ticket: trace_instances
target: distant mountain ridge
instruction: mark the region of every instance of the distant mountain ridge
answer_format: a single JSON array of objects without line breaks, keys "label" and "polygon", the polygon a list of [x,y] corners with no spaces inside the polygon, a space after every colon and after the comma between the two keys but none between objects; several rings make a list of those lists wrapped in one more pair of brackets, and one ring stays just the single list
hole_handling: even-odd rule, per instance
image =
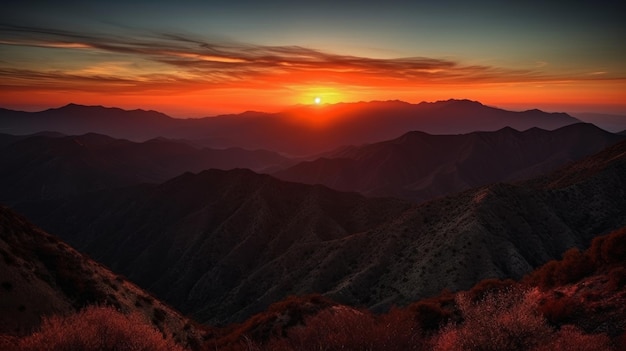
[{"label": "distant mountain ridge", "polygon": [[0,202],[10,204],[25,201],[74,196],[90,191],[146,183],[160,183],[188,171],[198,172],[210,168],[222,169],[247,168],[259,171],[281,167],[292,163],[289,159],[272,152],[261,150],[251,151],[238,148],[221,149],[197,148],[181,142],[158,138],[139,143],[92,133],[77,136],[45,135],[40,134],[30,136],[15,136],[0,134]]},{"label": "distant mountain ridge", "polygon": [[248,112],[237,115],[228,115],[195,119],[175,119],[154,111],[135,110],[129,111],[99,106],[84,106],[72,104],[60,108],[31,113],[0,109],[0,132],[12,134],[30,134],[43,131],[53,131],[73,135],[93,132],[136,141],[143,141],[158,137],[190,140],[211,147],[223,148],[236,146],[248,149],[264,149],[292,155],[309,155],[334,149],[343,145],[357,145],[391,139],[410,131],[420,131],[436,134],[453,134],[497,130],[507,126],[520,130],[536,127],[551,130],[579,121],[564,113],[547,113],[537,110],[514,112],[486,106],[474,101],[464,100],[449,100],[430,103],[411,104],[399,101],[348,103],[318,106],[299,106],[277,113]]},{"label": "distant mountain ridge", "polygon": [[611,114],[591,113],[573,113],[572,116],[586,122],[594,124],[608,131],[618,133],[626,128],[626,115]]},{"label": "distant mountain ridge", "polygon": [[357,147],[345,148],[315,160],[303,162],[272,174],[280,179],[308,184],[321,184],[340,191],[355,191],[368,196],[391,196],[419,202],[475,187],[497,182],[518,180],[540,175],[553,170],[562,165],[599,151],[623,139],[620,135],[611,134],[592,125],[579,123],[567,126],[551,131],[534,128],[521,132],[508,127],[492,132],[476,132],[458,135],[433,135],[420,132],[410,132],[396,139]]},{"label": "distant mountain ridge", "polygon": [[404,304],[439,293],[443,289],[466,289],[484,278],[520,277],[574,246],[583,247],[594,237],[626,225],[626,142],[621,142],[547,176],[513,184],[496,183],[418,205],[395,199],[368,199],[357,194],[336,192],[324,187],[284,182],[246,170],[208,171],[197,174],[188,173],[160,185],[147,185],[91,194],[67,202],[26,204],[19,209],[37,223],[120,272],[186,313],[190,313],[203,322],[220,323],[242,320],[288,295],[301,295],[313,292],[323,293],[340,302],[380,310],[395,304]]}]

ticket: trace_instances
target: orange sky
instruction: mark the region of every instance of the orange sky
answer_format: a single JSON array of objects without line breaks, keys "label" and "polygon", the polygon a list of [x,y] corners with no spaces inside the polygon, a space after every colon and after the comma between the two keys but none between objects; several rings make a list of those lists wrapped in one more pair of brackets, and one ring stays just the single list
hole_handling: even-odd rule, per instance
[{"label": "orange sky", "polygon": [[98,87],[88,87],[78,83],[64,83],[63,87],[55,88],[39,87],[1,88],[0,106],[33,111],[62,106],[70,102],[87,105],[100,105],[130,109],[142,108],[161,111],[176,117],[200,117],[217,114],[242,112],[248,110],[275,112],[297,104],[312,104],[317,96],[324,103],[383,100],[401,100],[409,102],[434,101],[452,98],[463,98],[480,101],[485,104],[515,110],[538,108],[548,111],[563,111],[572,112],[597,111],[611,113],[622,113],[626,112],[625,101],[626,82],[597,80],[562,82],[558,80],[494,82],[463,83],[454,81],[446,84],[426,81],[419,84],[375,79],[368,85],[368,77],[359,78],[355,73],[351,79],[360,79],[361,85],[344,84],[328,82],[318,82],[313,78],[317,75],[312,72],[310,80],[305,77],[292,78],[283,85],[272,83],[277,77],[256,77],[253,82],[217,87],[189,86],[185,84],[165,84],[138,91],[120,89],[118,84],[98,83]]},{"label": "orange sky", "polygon": [[516,110],[538,108],[548,111],[626,113],[626,56],[623,41],[625,27],[610,6],[556,8],[519,5],[512,8],[477,2],[474,8],[464,8],[461,1],[445,5],[399,5],[386,8],[364,1],[358,9],[323,1],[305,11],[291,2],[271,1],[259,8],[255,2],[211,7],[201,1],[186,7],[165,1],[151,2],[142,6],[116,0],[103,5],[67,7],[61,10],[42,1],[39,7],[16,4],[0,15],[0,107],[34,111],[73,103],[159,110],[175,117],[198,117],[255,110],[274,112],[299,104],[311,104],[317,96],[325,103],[383,100],[402,100],[414,103],[454,98],[477,100],[487,105]]}]

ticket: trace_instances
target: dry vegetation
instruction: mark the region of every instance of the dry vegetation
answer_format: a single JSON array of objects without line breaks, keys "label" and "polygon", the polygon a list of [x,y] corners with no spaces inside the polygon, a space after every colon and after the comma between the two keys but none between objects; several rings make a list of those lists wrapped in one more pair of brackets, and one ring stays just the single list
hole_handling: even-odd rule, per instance
[{"label": "dry vegetation", "polygon": [[[550,262],[526,277],[522,282],[507,280],[484,280],[468,291],[454,294],[445,292],[436,297],[419,301],[404,308],[395,308],[383,315],[375,315],[368,311],[337,305],[327,305],[294,326],[259,338],[251,333],[227,334],[230,350],[421,350],[450,351],[455,350],[520,350],[545,351],[550,350],[605,351],[625,349],[626,295],[624,288],[626,281],[626,227],[608,235],[596,238],[589,249],[583,252],[572,250],[565,253],[562,260]],[[259,322],[278,312],[276,308],[271,314],[260,314],[251,319]]]},{"label": "dry vegetation", "polygon": [[[365,310],[340,305],[322,296],[291,297],[273,305],[266,311],[251,318],[246,322],[216,331],[203,345],[184,345],[189,349],[218,350],[273,350],[277,351],[306,350],[429,350],[438,351],[485,350],[532,350],[617,351],[626,348],[626,290],[626,227],[607,235],[596,238],[586,251],[571,250],[565,253],[562,260],[552,261],[529,275],[521,282],[494,280],[484,280],[468,291],[456,293],[444,292],[437,297],[421,300],[403,308],[393,308],[386,313],[377,315]],[[153,325],[165,317],[164,311],[155,308],[151,320],[138,313],[125,314],[111,307],[90,306],[72,315],[46,317],[37,332],[21,337],[3,336],[0,340],[0,348],[18,350],[184,350],[174,339],[164,337],[164,333]],[[138,299],[137,304],[155,304]],[[7,284],[2,284],[4,290],[13,289]]]},{"label": "dry vegetation", "polygon": [[126,351],[180,351],[184,350],[170,339],[165,339],[161,332],[143,319],[143,315],[137,314],[124,315],[112,308],[92,306],[68,317],[53,316],[43,320],[40,330],[15,342],[14,347],[15,351],[37,351],[41,350],[56,351],[107,351],[111,350]]}]

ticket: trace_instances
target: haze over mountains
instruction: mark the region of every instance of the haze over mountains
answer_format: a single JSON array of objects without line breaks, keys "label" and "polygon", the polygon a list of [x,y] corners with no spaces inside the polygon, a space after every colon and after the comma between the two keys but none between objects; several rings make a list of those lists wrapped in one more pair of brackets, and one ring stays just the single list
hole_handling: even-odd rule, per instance
[{"label": "haze over mountains", "polygon": [[626,141],[547,176],[516,184],[495,184],[418,205],[392,199],[368,199],[356,194],[338,192],[322,187],[283,182],[245,170],[213,171],[184,175],[157,186],[145,185],[88,195],[65,202],[32,204],[19,208],[38,224],[152,291],[169,303],[204,322],[220,323],[242,320],[287,295],[321,292],[341,302],[378,309],[394,303],[403,304],[437,293],[443,289],[466,289],[482,279],[490,277],[519,277],[574,246],[584,247],[593,237],[626,225]]},{"label": "haze over mountains", "polygon": [[357,145],[395,138],[409,131],[419,131],[435,134],[454,134],[478,131],[494,131],[508,126],[518,130],[524,130],[534,127],[550,130],[578,122],[575,118],[563,113],[547,113],[537,110],[514,112],[486,106],[474,101],[464,100],[449,100],[430,103],[411,104],[399,101],[348,103],[318,106],[300,106],[278,113],[247,112],[239,115],[231,115],[193,119],[175,119],[154,111],[135,110],[131,111],[97,106],[83,106],[72,104],[60,108],[31,113],[0,109],[0,132],[11,134],[29,134],[45,131],[53,131],[71,135],[78,135],[92,132],[137,141],[143,141],[158,137],[190,140],[213,148],[239,147],[252,150],[263,149],[299,156],[320,153],[345,145]]}]

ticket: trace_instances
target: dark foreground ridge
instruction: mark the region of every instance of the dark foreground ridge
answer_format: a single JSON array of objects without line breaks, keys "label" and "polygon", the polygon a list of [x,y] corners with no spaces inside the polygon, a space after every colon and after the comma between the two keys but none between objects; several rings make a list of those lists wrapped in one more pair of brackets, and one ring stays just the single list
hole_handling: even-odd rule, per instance
[{"label": "dark foreground ridge", "polygon": [[215,170],[181,176],[160,185],[146,185],[86,195],[66,202],[33,204],[21,208],[36,223],[124,275],[179,309],[203,322],[217,324],[243,320],[289,295],[323,294],[339,302],[381,311],[394,304],[403,305],[438,293],[443,289],[467,289],[485,278],[519,278],[572,247],[586,247],[593,238],[626,225],[626,142],[622,142],[545,177],[513,184],[494,184],[419,205],[392,199],[369,199],[357,194],[336,192],[324,187],[284,182],[246,170],[219,171]]},{"label": "dark foreground ridge", "polygon": [[626,334],[622,327],[626,321],[626,227],[594,239],[587,250],[570,249],[558,260],[550,261],[520,281],[487,279],[465,291],[453,293],[447,291],[376,316],[367,310],[339,304],[319,295],[292,297],[271,305],[267,310],[241,323],[218,329],[200,326],[187,319],[125,280],[78,253],[56,238],[39,230],[8,209],[0,208],[0,235],[2,314],[0,322],[0,348],[18,351],[37,350],[149,349],[158,351],[209,350],[356,350],[393,350],[443,351],[474,349],[525,351],[569,350],[592,351],[617,351],[626,348]]}]

